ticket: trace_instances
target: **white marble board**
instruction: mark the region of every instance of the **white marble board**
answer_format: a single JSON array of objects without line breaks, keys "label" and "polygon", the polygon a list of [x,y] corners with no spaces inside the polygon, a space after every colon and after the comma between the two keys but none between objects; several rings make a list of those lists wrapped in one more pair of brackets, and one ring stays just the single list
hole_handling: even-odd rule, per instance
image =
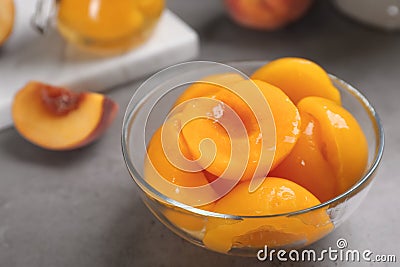
[{"label": "white marble board", "polygon": [[176,63],[194,58],[198,51],[198,36],[193,30],[169,10],[165,10],[152,37],[143,45],[125,54],[112,57],[95,57],[83,54],[72,47],[67,43],[54,31],[44,36],[37,34],[30,25],[30,20],[36,1],[16,0],[16,6],[17,14],[13,34],[4,46],[0,48],[0,130],[12,126],[11,111],[11,105],[14,93],[30,80],[38,80],[57,85],[67,86],[75,90],[81,90],[102,91],[150,74],[160,69]]}]

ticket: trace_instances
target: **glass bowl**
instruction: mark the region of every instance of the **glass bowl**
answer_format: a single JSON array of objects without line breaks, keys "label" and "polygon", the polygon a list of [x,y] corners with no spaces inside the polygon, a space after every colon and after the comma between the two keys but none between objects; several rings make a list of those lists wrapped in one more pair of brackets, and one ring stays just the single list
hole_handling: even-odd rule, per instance
[{"label": "glass bowl", "polygon": [[[187,205],[163,195],[148,183],[144,177],[144,161],[146,154],[146,147],[155,130],[162,124],[173,104],[177,98],[189,84],[211,74],[222,73],[239,70],[245,74],[250,75],[258,68],[265,64],[265,61],[247,61],[245,62],[232,62],[226,65],[207,62],[183,63],[169,68],[156,74],[139,87],[133,96],[127,108],[123,122],[122,135],[122,149],[125,162],[129,172],[139,189],[143,201],[152,213],[166,226],[176,234],[196,245],[212,250],[231,255],[254,256],[266,245],[270,248],[295,249],[305,247],[322,238],[331,232],[349,217],[358,207],[370,188],[383,152],[384,142],[383,129],[378,116],[374,109],[365,97],[355,88],[331,74],[331,80],[341,93],[343,106],[353,114],[358,121],[366,136],[369,148],[368,163],[364,176],[352,187],[342,194],[330,200],[310,208],[289,213],[264,216],[237,216],[233,214],[224,214],[211,212]],[[214,233],[214,238],[209,238],[210,232]],[[222,240],[228,236],[230,240]]]}]

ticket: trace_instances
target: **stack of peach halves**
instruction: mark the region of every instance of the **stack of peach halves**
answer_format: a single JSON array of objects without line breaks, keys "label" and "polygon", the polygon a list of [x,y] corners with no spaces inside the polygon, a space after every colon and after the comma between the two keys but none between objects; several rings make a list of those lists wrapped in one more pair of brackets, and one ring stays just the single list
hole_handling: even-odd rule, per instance
[{"label": "stack of peach halves", "polygon": [[[261,145],[267,137],[260,135],[260,126],[252,111],[254,107],[250,107],[237,95],[224,87],[213,84],[200,83],[191,85],[176,101],[175,106],[184,104],[186,100],[204,97],[219,101],[218,109],[212,111],[193,102],[183,107],[181,114],[189,114],[194,110],[198,111],[204,108],[204,114],[210,115],[188,121],[179,133],[179,146],[183,155],[190,160],[205,158],[209,164],[202,166],[202,170],[195,172],[188,172],[178,168],[167,159],[161,140],[161,127],[156,132],[148,145],[148,158],[152,164],[145,163],[145,174],[148,179],[155,170],[163,178],[174,184],[189,187],[205,185],[220,177],[230,162],[232,140],[225,129],[219,122],[227,106],[234,110],[241,120],[247,132],[250,151],[247,166],[237,185],[228,193],[219,199],[200,208],[214,212],[242,216],[281,214],[308,208],[329,200],[343,193],[355,184],[362,176],[366,168],[368,153],[368,145],[363,132],[357,121],[341,104],[340,92],[335,88],[326,72],[318,65],[308,60],[297,58],[281,58],[265,65],[259,69],[247,80],[236,74],[217,75],[208,79],[218,82],[222,81],[225,86],[233,85],[237,88],[245,88],[250,83],[257,85],[268,104],[275,124],[275,151],[269,172],[264,174],[266,179],[253,193],[248,190],[250,181],[254,174],[260,154]],[[206,144],[199,145],[202,140],[213,139],[216,152],[211,161],[205,156]],[[178,114],[169,118],[164,125],[164,130],[176,131],[182,115]],[[204,243],[213,246],[213,242],[219,242],[215,237],[205,234]],[[222,251],[227,249],[221,247],[216,249]]]}]

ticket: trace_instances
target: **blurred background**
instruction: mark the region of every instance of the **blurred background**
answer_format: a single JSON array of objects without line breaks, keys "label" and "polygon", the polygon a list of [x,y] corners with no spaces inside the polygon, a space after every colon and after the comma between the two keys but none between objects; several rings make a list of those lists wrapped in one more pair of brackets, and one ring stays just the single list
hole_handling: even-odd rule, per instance
[{"label": "blurred background", "polygon": [[[326,248],[334,245],[338,238],[345,237],[352,248],[369,249],[378,253],[399,253],[400,247],[395,234],[400,220],[397,206],[399,179],[397,166],[400,161],[400,127],[398,123],[400,92],[400,44],[399,1],[380,1],[384,7],[379,9],[375,1],[350,1],[353,5],[347,5],[341,1],[314,1],[306,13],[290,24],[274,30],[255,29],[233,19],[229,14],[229,7],[221,0],[167,0],[164,6],[172,12],[168,18],[162,17],[152,33],[130,51],[99,56],[71,47],[54,29],[42,36],[30,26],[27,35],[21,37],[23,25],[17,27],[0,49],[0,87],[3,129],[0,133],[0,266],[202,266],[207,265],[230,266],[244,266],[260,264],[256,259],[238,258],[218,254],[196,247],[176,236],[155,219],[140,200],[122,159],[120,144],[122,117],[131,96],[144,79],[159,69],[175,63],[193,59],[226,62],[242,60],[268,60],[289,56],[303,57],[315,61],[328,71],[358,88],[372,102],[383,122],[387,143],[384,158],[376,180],[367,198],[349,221],[328,237],[313,245],[314,248]],[[67,85],[77,89],[102,91],[119,104],[120,109],[115,121],[98,142],[86,147],[66,152],[55,152],[42,149],[25,141],[12,126],[10,107],[14,93],[32,78],[57,85]],[[366,21],[374,10],[383,10],[386,15],[380,18]],[[290,266],[294,263],[278,263],[270,265]],[[17,8],[15,21],[21,19]],[[35,12],[24,9],[24,14]],[[396,266],[382,263],[378,266]],[[29,50],[31,40],[33,54]],[[310,266],[305,262],[299,266]]]}]

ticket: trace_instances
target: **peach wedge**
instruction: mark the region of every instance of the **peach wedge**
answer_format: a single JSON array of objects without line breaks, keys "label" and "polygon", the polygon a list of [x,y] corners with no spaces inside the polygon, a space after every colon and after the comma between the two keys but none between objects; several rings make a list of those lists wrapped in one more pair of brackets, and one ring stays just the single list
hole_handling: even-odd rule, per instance
[{"label": "peach wedge", "polygon": [[11,33],[13,28],[14,21],[14,17],[15,9],[13,0],[0,0],[0,46],[7,40]]},{"label": "peach wedge", "polygon": [[184,102],[192,99],[216,94],[219,91],[224,89],[224,86],[228,86],[233,83],[238,82],[245,79],[237,73],[225,73],[221,74],[212,75],[204,77],[199,81],[194,83],[185,90],[179,97],[175,102],[174,107],[178,106]]},{"label": "peach wedge", "polygon": [[320,140],[323,140],[322,129],[314,117],[305,112],[300,112],[302,122],[300,132],[300,136],[294,147],[290,153],[273,171],[268,174],[271,176],[284,178],[294,182],[308,190],[322,202],[324,202],[338,195],[338,183],[333,168],[325,158],[321,147]]},{"label": "peach wedge", "polygon": [[39,82],[31,81],[15,95],[12,107],[12,114],[15,128],[22,136],[31,142],[43,148],[53,150],[70,150],[81,147],[90,143],[99,137],[108,127],[114,119],[118,110],[118,105],[113,101],[107,97],[101,94],[89,92],[76,93],[64,88],[57,87]]},{"label": "peach wedge", "polygon": [[332,101],[321,97],[307,97],[298,102],[298,108],[301,112],[305,112],[313,116],[320,126],[322,136],[320,142],[321,151],[325,159],[329,162],[336,173],[339,193],[343,193],[355,184],[362,176],[366,169],[368,160],[368,145],[367,140],[361,127],[351,113],[339,105]]},{"label": "peach wedge", "polygon": [[289,58],[281,58],[270,62],[257,70],[251,77],[253,79],[258,79],[269,83],[279,88],[287,94],[292,101],[296,104],[303,98],[309,96],[317,96],[329,99],[340,105],[341,102],[340,93],[332,83],[326,71],[315,63],[309,60],[301,58]]},{"label": "peach wedge", "polygon": [[[257,248],[266,245],[270,247],[281,247],[300,242],[310,244],[332,230],[333,226],[324,208],[310,212],[293,216],[281,216],[260,218],[245,218],[235,221],[219,218],[209,218],[207,222],[205,234],[203,241],[206,247],[222,253],[226,253],[233,247]],[[226,195],[216,202],[215,206],[210,211],[227,214],[232,214],[240,216],[261,216],[287,213],[304,209],[320,204],[320,201],[308,191],[299,185],[291,181],[276,177],[267,177],[259,188],[253,193],[248,193],[249,181],[241,183]]]},{"label": "peach wedge", "polygon": [[[233,153],[232,147],[233,145],[232,141],[242,140],[236,144],[236,149],[246,154],[246,139],[237,135],[230,137],[228,133],[220,122],[227,121],[232,121],[232,117],[226,108],[230,106],[237,114],[246,128],[249,145],[249,152],[247,160],[248,164],[241,178],[243,181],[251,179],[255,174],[256,167],[259,163],[262,144],[264,141],[265,147],[265,151],[269,143],[268,139],[276,138],[276,148],[271,170],[275,167],[288,155],[298,139],[300,123],[300,116],[296,107],[289,99],[287,95],[278,88],[262,81],[257,81],[244,80],[230,86],[237,92],[247,92],[248,97],[254,98],[259,97],[250,91],[255,85],[260,91],[262,96],[269,104],[274,122],[266,120],[263,123],[269,127],[275,126],[276,132],[276,136],[262,136],[258,123],[251,109],[259,107],[251,107],[238,96],[226,89],[221,90],[209,98],[221,102],[216,107],[220,107],[222,111],[222,115],[217,118],[213,117],[215,107],[212,108],[199,102],[194,105],[187,105],[183,114],[188,115],[200,111],[210,117],[204,118],[197,118],[186,124],[182,131],[187,143],[189,149],[193,156],[197,159],[203,154],[206,161],[199,161],[202,166],[209,172],[217,176],[221,176],[230,164],[231,165],[240,169],[242,159]],[[204,151],[199,151],[199,145],[202,141],[208,139],[214,141],[214,146],[211,142],[202,144]],[[215,144],[217,153],[214,160],[212,160],[214,153],[209,151],[214,151]],[[238,128],[234,133],[238,135]],[[205,164],[209,162],[213,162],[210,164]],[[241,173],[238,169],[237,173]]]}]

